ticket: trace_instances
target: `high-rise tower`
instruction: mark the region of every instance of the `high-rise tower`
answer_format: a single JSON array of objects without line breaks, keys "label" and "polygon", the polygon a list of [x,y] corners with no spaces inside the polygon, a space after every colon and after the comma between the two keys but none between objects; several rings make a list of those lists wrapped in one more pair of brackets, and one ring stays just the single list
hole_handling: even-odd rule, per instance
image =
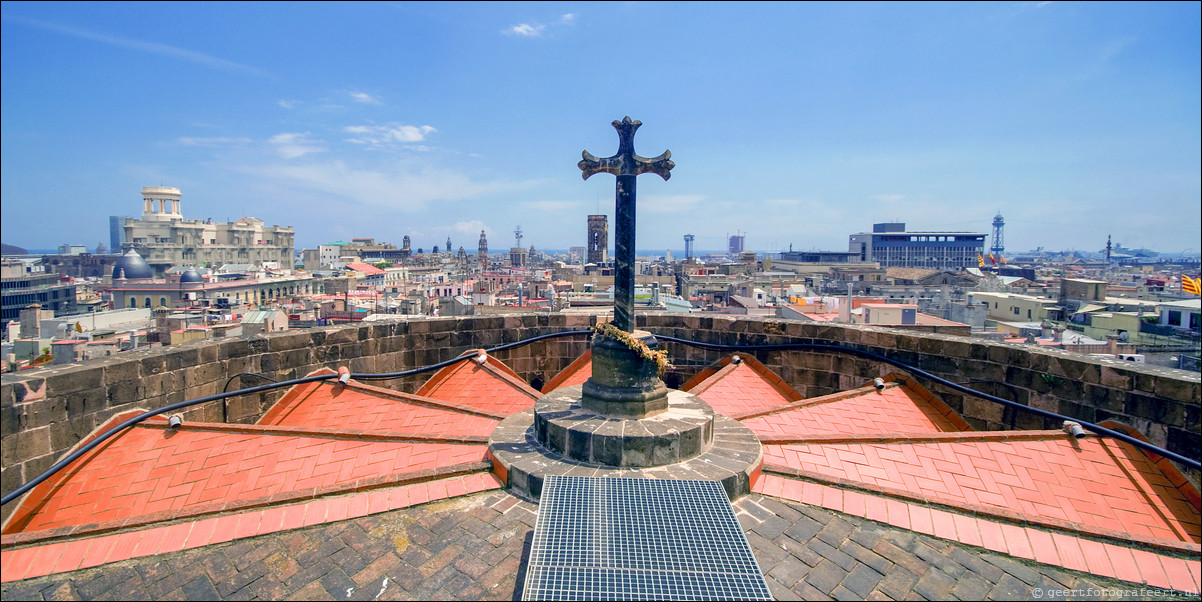
[{"label": "high-rise tower", "polygon": [[729,235],[728,240],[728,255],[735,256],[744,251],[745,239],[745,235],[737,233],[734,235]]},{"label": "high-rise tower", "polygon": [[693,256],[693,244],[695,239],[695,235],[691,234],[684,234],[685,250],[685,258],[686,262],[691,260]]},{"label": "high-rise tower", "polygon": [[600,264],[608,261],[608,224],[606,215],[588,215],[587,252],[586,263]]}]

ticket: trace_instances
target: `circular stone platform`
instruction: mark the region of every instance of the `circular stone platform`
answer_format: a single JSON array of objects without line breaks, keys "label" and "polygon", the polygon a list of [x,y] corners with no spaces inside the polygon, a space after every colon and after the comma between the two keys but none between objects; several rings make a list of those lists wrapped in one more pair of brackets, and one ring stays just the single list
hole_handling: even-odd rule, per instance
[{"label": "circular stone platform", "polygon": [[[750,492],[751,480],[758,476],[763,460],[760,442],[749,428],[731,418],[714,414],[705,402],[694,396],[680,391],[669,391],[669,407],[689,409],[681,415],[693,417],[678,424],[676,428],[694,432],[693,425],[701,423],[700,439],[710,439],[713,443],[706,449],[699,445],[697,455],[682,460],[655,466],[616,466],[605,463],[575,459],[540,442],[535,428],[536,412],[544,415],[539,419],[546,424],[552,424],[580,409],[581,386],[561,389],[546,395],[538,401],[535,408],[508,417],[497,426],[490,438],[489,449],[496,473],[515,494],[538,501],[545,476],[552,475],[699,480],[712,480],[721,482],[729,498],[734,500]],[[578,441],[574,447],[565,427],[561,435],[551,435],[556,427],[546,428],[546,437],[553,440],[562,435],[560,446],[566,447],[573,456],[599,458],[607,456],[603,443],[599,455],[585,450],[587,428],[577,429]],[[617,424],[629,421],[589,413],[588,419],[579,421],[604,435],[617,433]],[[655,458],[653,433],[658,429],[653,425],[637,437],[647,437],[646,444],[651,445],[651,457]],[[645,442],[626,440],[627,449],[637,448]],[[691,449],[691,443],[686,442],[682,449]],[[681,449],[678,438],[676,454]],[[661,452],[660,459],[668,457]]]},{"label": "circular stone platform", "polygon": [[564,388],[544,395],[536,404],[534,419],[535,438],[544,447],[570,460],[599,464],[621,468],[643,468],[678,463],[707,451],[712,444],[714,415],[712,408],[698,397],[678,392],[674,395],[667,395],[663,410],[641,419],[602,415],[584,406],[589,399],[581,399],[587,384],[579,388]]}]

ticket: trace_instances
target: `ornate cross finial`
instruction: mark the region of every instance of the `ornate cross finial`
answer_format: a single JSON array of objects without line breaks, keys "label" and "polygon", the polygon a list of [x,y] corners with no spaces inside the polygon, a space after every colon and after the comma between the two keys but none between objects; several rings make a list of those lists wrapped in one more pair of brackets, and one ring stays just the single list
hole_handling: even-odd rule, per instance
[{"label": "ornate cross finial", "polygon": [[622,121],[614,120],[612,124],[619,136],[619,150],[614,156],[600,159],[585,150],[582,154],[583,160],[578,163],[585,180],[595,173],[608,173],[616,176],[615,265],[614,325],[623,331],[635,332],[634,301],[635,226],[636,180],[639,174],[652,173],[660,176],[665,180],[670,179],[670,170],[676,165],[670,160],[671,154],[669,150],[657,157],[648,159],[634,153],[633,136],[642,123],[627,116]]},{"label": "ornate cross finial", "polygon": [[584,180],[597,173],[607,173],[617,176],[634,176],[645,173],[653,173],[660,176],[667,181],[670,177],[670,170],[676,165],[670,160],[671,152],[667,150],[659,156],[648,159],[635,154],[633,148],[633,139],[636,131],[643,123],[626,116],[622,121],[614,120],[612,124],[619,136],[619,149],[615,155],[607,158],[598,158],[586,150],[582,152],[583,160],[578,163]]}]

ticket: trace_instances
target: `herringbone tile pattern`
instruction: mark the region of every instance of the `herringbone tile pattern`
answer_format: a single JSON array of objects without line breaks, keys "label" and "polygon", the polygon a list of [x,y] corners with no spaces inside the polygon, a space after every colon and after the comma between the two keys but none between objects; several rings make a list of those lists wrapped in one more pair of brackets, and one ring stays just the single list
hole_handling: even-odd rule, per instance
[{"label": "herringbone tile pattern", "polygon": [[490,357],[488,366],[479,365],[475,360],[462,361],[441,370],[416,392],[418,396],[430,397],[455,404],[508,415],[529,409],[540,396],[539,392],[531,388],[519,378],[491,364],[500,363]]},{"label": "herringbone tile pattern", "polygon": [[716,413],[730,415],[781,406],[797,400],[797,396],[777,383],[770,380],[745,361],[738,364],[729,364],[709,378],[694,387],[690,391],[710,404]]},{"label": "herringbone tile pattern", "polygon": [[314,436],[303,432],[295,435],[262,432],[243,426],[232,432],[218,426],[170,431],[161,419],[130,428],[87,454],[45,485],[41,495],[33,495],[14,515],[4,533],[108,522],[164,511],[179,512],[197,507],[257,500],[278,494],[426,470],[484,460],[488,454],[486,444],[423,443]]},{"label": "herringbone tile pattern", "polygon": [[742,422],[761,436],[788,437],[802,438],[809,435],[826,434],[910,433],[951,432],[963,430],[915,391],[904,385],[821,403],[808,404],[786,411],[747,419]]},{"label": "herringbone tile pattern", "polygon": [[498,420],[431,406],[404,399],[401,395],[385,396],[348,387],[342,388],[324,383],[308,383],[295,389],[258,423],[283,426],[331,428],[377,434],[398,434],[419,436],[452,438],[470,436],[487,437],[498,424]]},{"label": "herringbone tile pattern", "polygon": [[1112,440],[1089,437],[1077,440],[1058,432],[1048,432],[1046,437],[1005,440],[1002,434],[965,434],[964,439],[920,442],[879,441],[868,438],[837,443],[764,445],[765,463],[781,465],[829,478],[844,479],[875,487],[921,494],[931,501],[954,506],[991,507],[1029,516],[1079,524],[1138,536],[1201,543],[1199,511],[1144,455],[1132,446]]}]

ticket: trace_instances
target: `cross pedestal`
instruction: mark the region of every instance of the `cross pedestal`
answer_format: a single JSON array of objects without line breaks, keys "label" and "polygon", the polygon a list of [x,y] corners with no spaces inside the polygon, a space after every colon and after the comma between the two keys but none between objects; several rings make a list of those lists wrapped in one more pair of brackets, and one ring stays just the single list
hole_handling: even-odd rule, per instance
[{"label": "cross pedestal", "polygon": [[[668,409],[668,389],[658,375],[658,367],[656,363],[643,357],[620,341],[599,333],[594,335],[591,342],[592,360],[592,377],[582,385],[582,407],[606,416],[640,418],[654,415]],[[635,330],[633,335],[653,351],[657,350],[657,342],[649,332]]]},{"label": "cross pedestal", "polygon": [[[669,151],[649,160],[634,153],[633,136],[642,123],[628,117],[611,122],[619,136],[619,151],[611,157],[599,158],[584,150],[578,166],[585,180],[596,173],[608,173],[616,176],[615,261],[614,326],[632,335],[654,351],[658,345],[650,332],[636,331],[633,305],[635,276],[636,177],[643,173],[653,173],[667,180],[674,165]],[[593,368],[592,378],[583,386],[583,407],[607,416],[641,418],[668,409],[667,388],[659,378],[655,364],[614,338],[599,333],[592,338]]]}]

